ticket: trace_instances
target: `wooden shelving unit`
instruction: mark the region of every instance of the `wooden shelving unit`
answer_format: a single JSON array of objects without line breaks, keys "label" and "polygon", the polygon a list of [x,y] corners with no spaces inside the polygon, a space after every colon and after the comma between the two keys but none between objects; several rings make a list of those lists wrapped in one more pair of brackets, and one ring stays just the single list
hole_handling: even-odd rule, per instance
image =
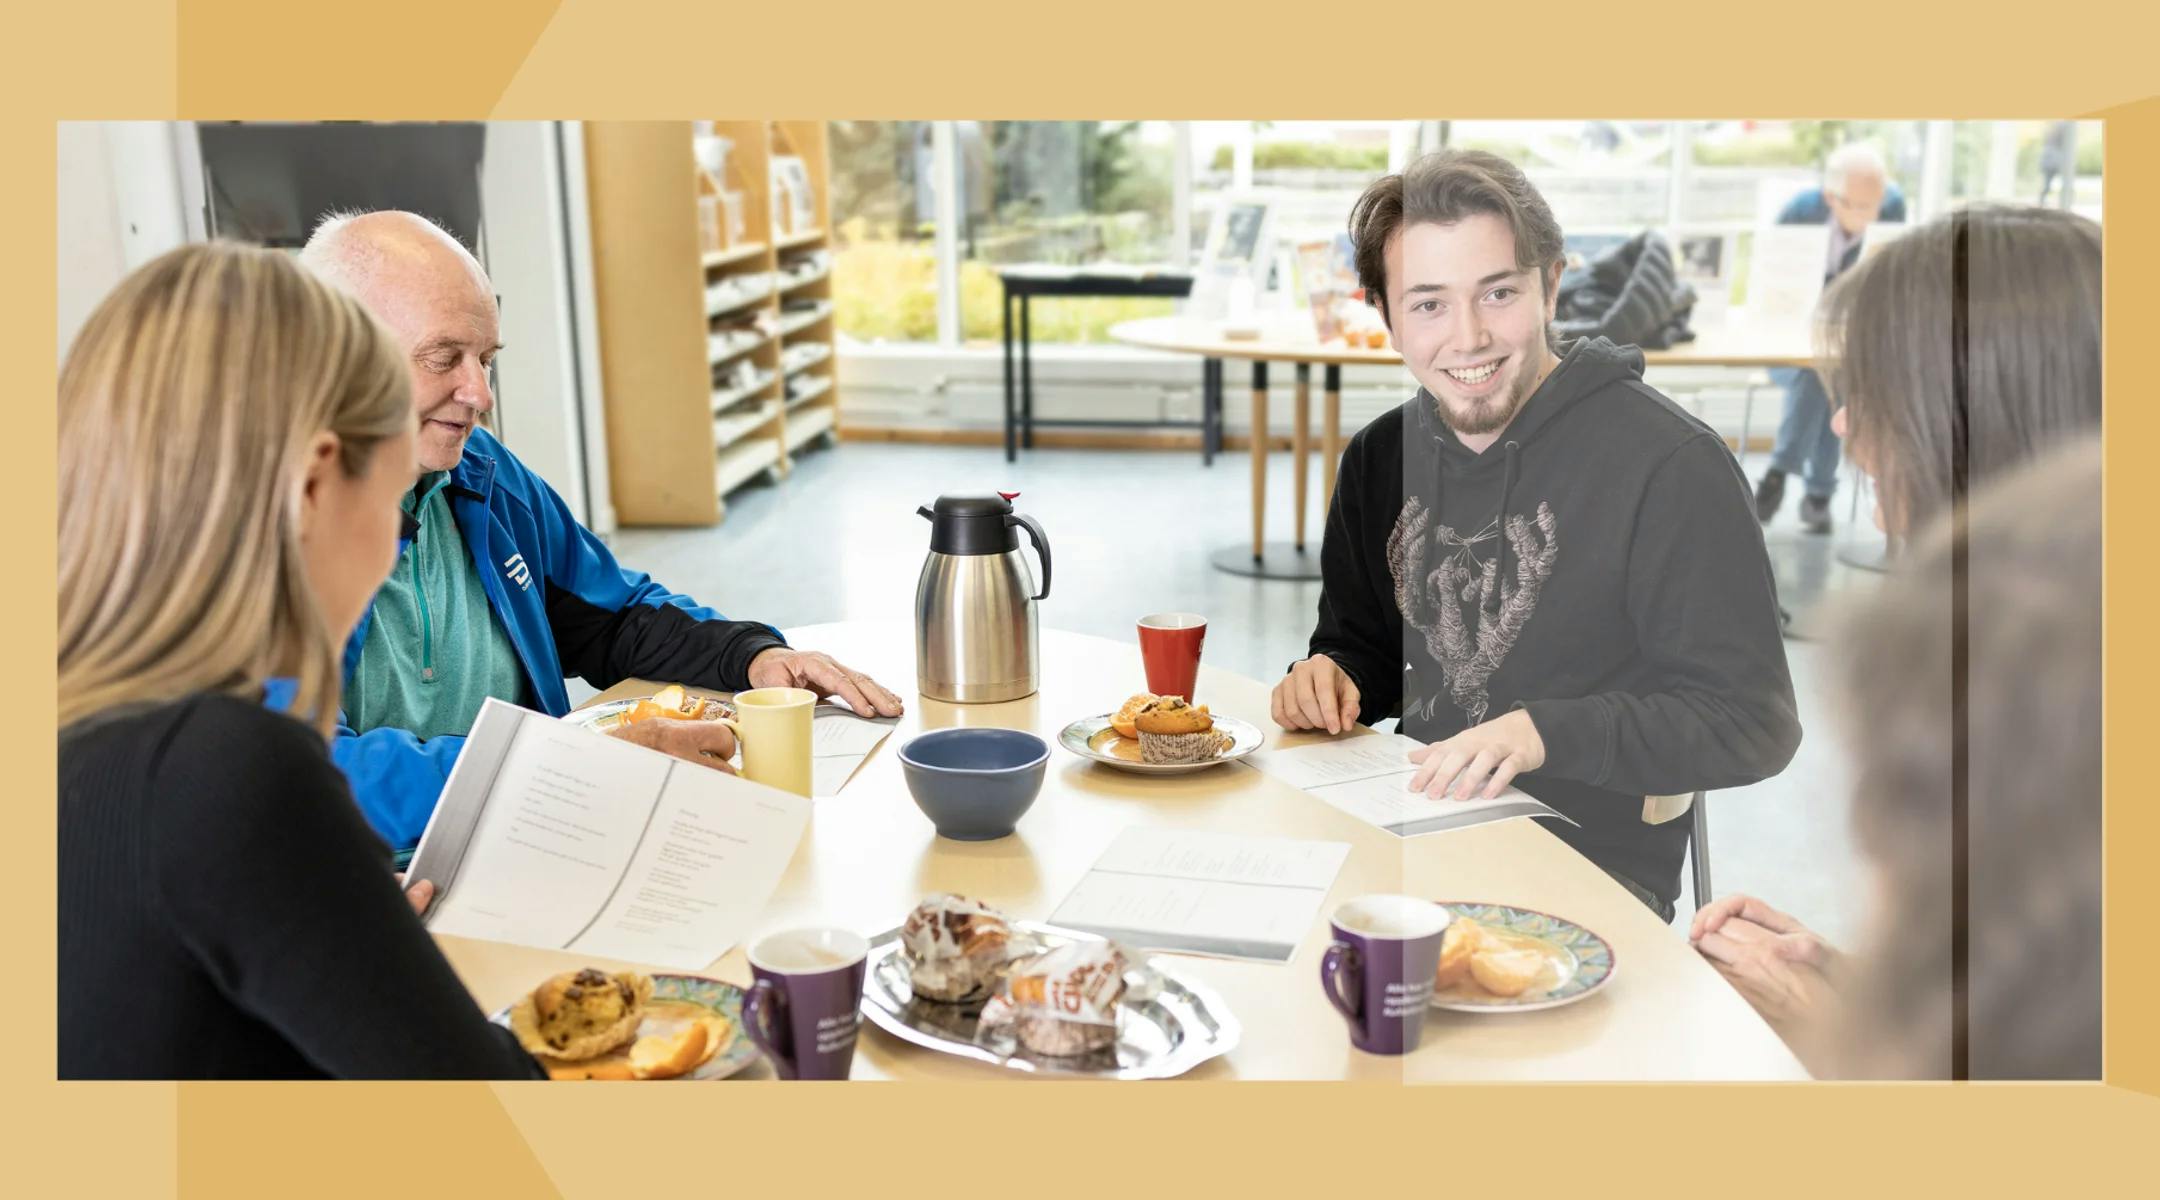
[{"label": "wooden shelving unit", "polygon": [[[726,179],[712,182],[696,163],[691,122],[587,122],[584,129],[612,495],[618,518],[625,525],[700,525],[723,520],[727,493],[765,474],[784,486],[796,454],[838,428],[830,264],[830,171],[826,129],[822,121],[712,121],[712,132],[731,140]],[[796,229],[784,208],[775,227],[774,157],[799,157],[812,197],[812,218]],[[714,246],[701,224],[698,197],[720,188],[740,193],[744,224],[738,242]],[[810,343],[824,347],[818,359],[783,368],[783,353]],[[760,341],[737,345],[712,336],[748,324],[760,330]],[[825,266],[799,275],[791,270],[822,254]],[[734,375],[745,363],[756,372],[746,384]]]}]

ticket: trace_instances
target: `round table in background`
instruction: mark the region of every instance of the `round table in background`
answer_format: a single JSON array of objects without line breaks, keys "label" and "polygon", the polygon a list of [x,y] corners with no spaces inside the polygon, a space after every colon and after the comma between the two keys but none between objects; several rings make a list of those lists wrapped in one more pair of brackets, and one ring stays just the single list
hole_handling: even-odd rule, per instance
[{"label": "round table in background", "polygon": [[[1209,556],[1213,566],[1233,573],[1271,579],[1319,579],[1319,549],[1306,539],[1306,494],[1311,443],[1310,396],[1312,367],[1324,368],[1321,430],[1323,527],[1341,454],[1341,369],[1345,366],[1402,366],[1402,359],[1392,346],[1368,348],[1318,342],[1307,317],[1268,318],[1241,323],[1257,337],[1226,337],[1227,322],[1185,317],[1149,318],[1118,323],[1108,333],[1117,342],[1144,348],[1199,356],[1210,361],[1237,360],[1252,363],[1251,477],[1252,533],[1250,543],[1224,547]],[[1813,355],[1805,329],[1755,329],[1742,323],[1698,330],[1696,339],[1669,349],[1644,351],[1649,366],[1755,367],[1811,366]],[[1292,540],[1269,542],[1266,537],[1269,365],[1291,364],[1296,382],[1292,431],[1294,519]]]}]

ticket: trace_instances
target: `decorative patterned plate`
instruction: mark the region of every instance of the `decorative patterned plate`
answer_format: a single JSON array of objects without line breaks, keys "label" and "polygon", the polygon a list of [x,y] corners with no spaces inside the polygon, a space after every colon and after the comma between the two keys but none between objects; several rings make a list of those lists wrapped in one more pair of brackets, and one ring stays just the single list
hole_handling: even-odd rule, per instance
[{"label": "decorative patterned plate", "polygon": [[1486,992],[1470,979],[1436,991],[1430,1004],[1435,1008],[1468,1013],[1519,1012],[1552,1008],[1577,1001],[1606,985],[1617,966],[1612,948],[1602,937],[1564,918],[1513,906],[1462,902],[1441,902],[1455,918],[1472,920],[1513,945],[1538,951],[1547,957],[1547,968],[1534,987],[1515,997],[1502,997]]},{"label": "decorative patterned plate", "polygon": [[[740,986],[700,976],[653,973],[653,991],[637,1036],[674,1036],[689,1021],[716,1017],[725,1023],[729,1035],[699,1067],[679,1078],[694,1080],[720,1080],[735,1074],[762,1056],[745,1032],[740,1008],[745,994]],[[509,1027],[510,1006],[505,1006],[489,1019],[498,1026]],[[601,1060],[627,1056],[627,1045]]]},{"label": "decorative patterned plate", "polygon": [[1148,763],[1141,760],[1139,742],[1119,735],[1111,725],[1112,714],[1105,713],[1072,722],[1059,733],[1059,744],[1070,752],[1106,765],[1134,772],[1154,774],[1175,774],[1201,770],[1242,758],[1260,748],[1264,741],[1263,731],[1235,717],[1215,716],[1215,728],[1233,737],[1232,748],[1215,758],[1195,763]]},{"label": "decorative patterned plate", "polygon": [[[621,717],[643,701],[653,699],[651,696],[624,698],[588,706],[569,713],[561,720],[603,733],[611,731],[619,722]],[[703,721],[733,715],[733,707],[725,701],[711,700],[707,704]]]}]

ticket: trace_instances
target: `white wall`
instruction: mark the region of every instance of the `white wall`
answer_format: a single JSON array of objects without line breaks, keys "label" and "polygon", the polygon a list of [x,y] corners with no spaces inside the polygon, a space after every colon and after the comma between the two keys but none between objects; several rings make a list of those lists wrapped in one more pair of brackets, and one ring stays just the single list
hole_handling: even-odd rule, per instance
[{"label": "white wall", "polygon": [[97,122],[62,122],[58,124],[57,161],[57,308],[58,355],[61,359],[89,314],[127,270],[111,168],[103,128]]},{"label": "white wall", "polygon": [[187,241],[172,124],[152,121],[62,122],[58,124],[58,239],[56,311],[61,356],[91,311],[128,271]]},{"label": "white wall", "polygon": [[508,447],[561,494],[581,521],[592,522],[580,412],[570,269],[565,240],[560,166],[553,126],[548,122],[489,122],[481,184],[486,263],[501,302],[503,352],[496,361],[500,396],[494,425]]}]

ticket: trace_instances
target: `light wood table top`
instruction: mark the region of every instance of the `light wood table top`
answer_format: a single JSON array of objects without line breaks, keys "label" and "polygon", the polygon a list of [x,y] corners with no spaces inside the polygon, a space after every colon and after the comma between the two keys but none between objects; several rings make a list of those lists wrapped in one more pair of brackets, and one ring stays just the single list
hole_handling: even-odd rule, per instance
[{"label": "light wood table top", "polygon": [[[1401,357],[1391,345],[1375,349],[1320,342],[1313,337],[1310,321],[1302,317],[1247,322],[1261,331],[1258,338],[1234,339],[1223,336],[1224,322],[1181,317],[1146,318],[1118,323],[1108,331],[1113,340],[1140,347],[1216,358],[1342,366],[1359,365],[1401,366]],[[1814,356],[1807,329],[1757,328],[1738,322],[1698,328],[1695,339],[1668,349],[1643,351],[1648,366],[1718,366],[1743,368],[1812,365]]]},{"label": "light wood table top", "polygon": [[[1244,1028],[1239,1046],[1188,1077],[1402,1081],[1796,1079],[1806,1072],[1778,1038],[1684,940],[1594,866],[1532,821],[1513,821],[1407,840],[1383,833],[1240,764],[1179,776],[1141,776],[1082,761],[1056,746],[1056,732],[1073,719],[1107,711],[1144,684],[1137,645],[1045,629],[1041,636],[1041,692],[1017,702],[964,706],[924,700],[913,692],[913,631],[904,623],[852,622],[788,630],[790,644],[827,652],[911,698],[905,718],[838,796],[817,800],[813,823],[754,934],[811,924],[844,926],[872,936],[896,926],[925,894],[947,890],[981,898],[1018,918],[1044,920],[1115,836],[1136,824],[1348,842],[1352,852],[1308,935],[1289,964],[1269,965],[1178,955],[1165,960],[1215,989]],[[1329,940],[1326,915],[1346,899],[1373,892],[1406,892],[1440,899],[1507,903],[1565,916],[1603,935],[1615,950],[1616,974],[1600,992],[1562,1009],[1510,1015],[1429,1014],[1420,1048],[1399,1059],[1356,1051],[1318,983],[1318,961]],[[958,725],[1013,727],[1035,731],[1054,746],[1043,791],[1013,836],[987,844],[940,840],[906,791],[895,750],[918,731]],[[443,936],[438,940],[480,1005],[492,1012],[556,971],[605,960]],[[1007,1072],[902,1043],[865,1022],[853,1067],[854,1078],[1007,1078]],[[1202,665],[1197,700],[1268,730],[1271,744],[1297,745],[1317,735],[1284,733],[1269,722],[1268,684]],[[751,976],[739,946],[708,969],[718,978],[746,985]],[[601,697],[648,694],[651,685],[630,681]]]}]

